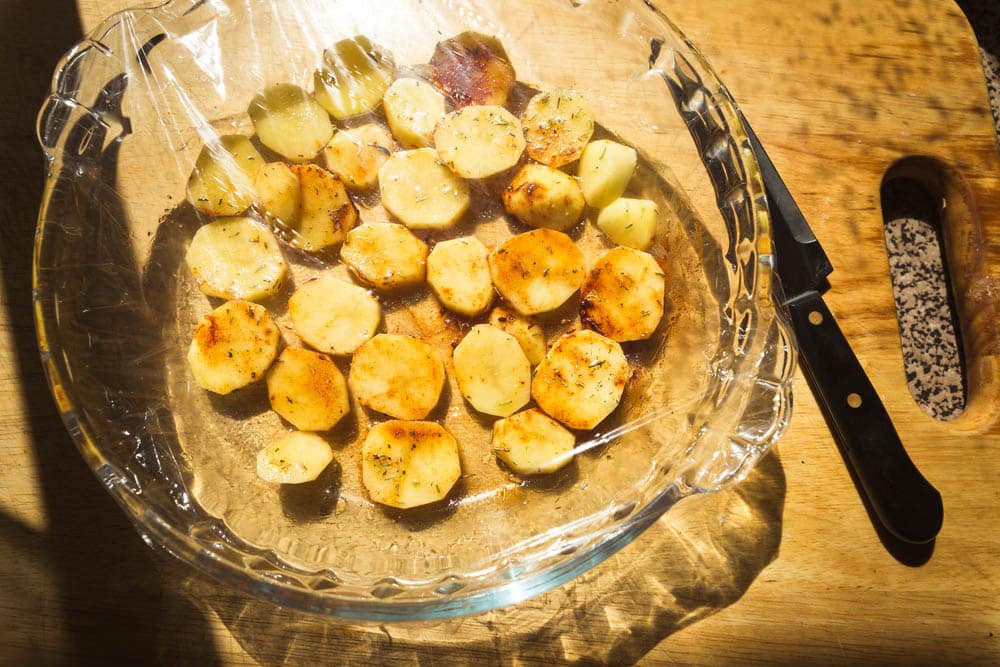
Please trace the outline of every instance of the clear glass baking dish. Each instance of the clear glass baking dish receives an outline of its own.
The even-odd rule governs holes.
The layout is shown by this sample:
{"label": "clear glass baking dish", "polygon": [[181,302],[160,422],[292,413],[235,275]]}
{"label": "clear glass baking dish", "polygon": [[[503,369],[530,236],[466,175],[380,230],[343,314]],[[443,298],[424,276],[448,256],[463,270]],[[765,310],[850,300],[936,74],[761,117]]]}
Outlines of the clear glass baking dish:
{"label": "clear glass baking dish", "polygon": [[[758,170],[731,96],[699,53],[651,3],[636,1],[500,0],[334,1],[175,0],[113,16],[62,59],[39,117],[38,133],[49,163],[35,250],[35,316],[43,362],[62,416],[85,458],[147,541],[223,581],[269,601],[352,620],[410,620],[459,616],[515,603],[565,582],[620,550],[681,498],[737,484],[780,436],[790,417],[794,346],[776,306],[768,211]],[[183,252],[200,220],[184,202],[184,185],[200,147],[221,134],[253,132],[245,110],[251,97],[266,85],[287,80],[308,88],[325,47],[360,33],[392,51],[399,66],[426,63],[439,40],[470,29],[500,37],[526,91],[573,87],[589,100],[602,131],[640,150],[639,184],[663,211],[653,254],[669,258],[667,326],[650,342],[627,350],[636,373],[620,408],[583,443],[571,467],[546,479],[522,479],[504,472],[489,453],[487,428],[470,420],[454,397],[435,414],[460,437],[464,475],[447,502],[423,511],[390,511],[371,504],[360,485],[356,448],[372,417],[360,411],[332,433],[336,460],[317,482],[299,487],[274,487],[255,478],[255,451],[284,428],[260,390],[249,389],[230,399],[209,398],[193,384],[183,358],[194,323],[211,306],[186,274]],[[402,306],[386,317],[385,328],[448,340],[426,298]],[[494,212],[471,222],[486,241],[498,242],[505,233]],[[323,265],[301,254],[288,253],[296,283]],[[383,215],[375,202],[361,202],[361,218]],[[587,219],[579,242],[600,247]]]}

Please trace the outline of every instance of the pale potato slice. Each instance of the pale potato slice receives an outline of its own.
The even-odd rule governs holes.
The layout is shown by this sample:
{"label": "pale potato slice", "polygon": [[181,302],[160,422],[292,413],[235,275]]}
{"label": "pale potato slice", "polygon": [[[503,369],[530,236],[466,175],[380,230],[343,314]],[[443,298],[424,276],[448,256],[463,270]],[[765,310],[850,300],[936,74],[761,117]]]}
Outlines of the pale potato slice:
{"label": "pale potato slice", "polygon": [[434,143],[442,162],[458,175],[464,178],[483,178],[503,171],[516,165],[524,151],[525,141],[520,122],[516,117],[503,107],[491,105],[466,106],[449,114],[440,120],[434,133]]}
{"label": "pale potato slice", "polygon": [[316,100],[336,119],[341,120],[368,112],[377,107],[392,80],[395,67],[392,55],[385,49],[372,43],[366,36],[358,36],[342,40],[323,53],[323,66],[314,73],[314,92]]}
{"label": "pale potato slice", "polygon": [[613,340],[621,342],[648,339],[658,326],[664,312],[665,278],[664,272],[654,257],[648,253],[632,248],[619,246],[603,254],[594,264],[582,286],[580,310],[582,324]]}
{"label": "pale potato slice", "polygon": [[556,90],[549,93],[541,93],[531,99],[522,114],[522,124],[527,143],[526,150],[530,158],[552,167],[560,167],[579,159],[594,130],[594,117],[583,97],[574,90]]}
{"label": "pale potato slice", "polygon": [[426,273],[427,245],[402,225],[391,223],[367,223],[349,232],[340,252],[341,257],[356,277],[364,283],[379,290],[394,290],[423,283]]}
{"label": "pale potato slice", "polygon": [[193,375],[198,385],[211,392],[225,395],[261,379],[276,357],[280,338],[279,330],[264,307],[244,300],[232,300],[223,304],[201,319],[195,329],[187,357]]}
{"label": "pale potato slice", "polygon": [[316,165],[292,165],[291,170],[298,177],[300,185],[300,214],[290,239],[292,245],[308,252],[317,252],[325,250],[343,241],[346,235],[357,223],[358,213],[343,184],[334,174]]}
{"label": "pale potato slice", "polygon": [[486,324],[481,324],[472,328],[452,352],[456,379],[464,398],[477,410],[486,414],[501,416],[511,415],[526,404],[531,398],[531,366],[516,338],[493,326]]}
{"label": "pale potato slice", "polygon": [[581,251],[565,233],[543,228],[514,236],[490,254],[490,270],[493,283],[503,297],[515,310],[524,315],[530,315],[551,311],[562,305],[580,286],[584,278],[584,259]]}
{"label": "pale potato slice", "polygon": [[254,176],[264,159],[246,136],[238,135],[227,135],[219,137],[218,143],[207,144],[201,149],[187,184],[187,198],[196,210],[210,216],[233,216],[241,213],[251,206],[254,198],[253,185]]}
{"label": "pale potato slice", "polygon": [[422,419],[437,405],[445,380],[444,364],[434,349],[416,338],[399,334],[379,334],[361,346],[353,357],[348,381],[350,389],[360,404],[368,408],[401,419]]}
{"label": "pale potato slice", "polygon": [[574,178],[556,169],[540,164],[529,163],[523,166],[504,190],[502,196],[505,209],[524,223],[537,227],[544,227],[561,231],[567,230],[579,221],[586,204],[582,191]]}
{"label": "pale potato slice", "polygon": [[334,129],[326,110],[301,87],[285,83],[269,87],[254,97],[247,109],[258,138],[265,146],[292,162],[306,162],[316,157],[333,135]]}
{"label": "pale potato slice", "polygon": [[497,457],[515,472],[522,474],[547,474],[559,470],[572,460],[576,436],[538,409],[532,408],[495,422],[492,431],[492,448]]}
{"label": "pale potato slice", "polygon": [[642,250],[648,249],[652,244],[655,234],[659,211],[655,203],[649,200],[620,197],[599,211],[596,225],[617,245],[626,246]]}
{"label": "pale potato slice", "polygon": [[266,380],[271,408],[298,429],[305,431],[324,431],[333,428],[350,410],[348,390],[344,377],[331,358],[318,352],[297,348],[285,348],[268,372]]}
{"label": "pale potato slice", "polygon": [[570,428],[586,430],[594,428],[616,408],[621,399],[630,375],[628,362],[619,344],[593,331],[583,330],[565,335],[558,340],[538,367],[532,382],[532,396],[540,408],[549,415]]}
{"label": "pale potato slice", "polygon": [[467,210],[471,201],[469,187],[466,181],[456,176],[440,162],[436,153],[431,147],[395,153],[379,169],[379,183],[382,202],[386,209],[409,227],[415,229],[440,229],[453,226]]}
{"label": "pale potato slice", "polygon": [[635,149],[609,140],[599,140],[588,144],[581,155],[578,167],[578,175],[584,196],[589,205],[596,208],[602,208],[610,204],[623,194],[636,168],[637,156]]}
{"label": "pale potato slice", "polygon": [[537,365],[546,356],[546,346],[545,335],[542,327],[530,318],[519,314],[502,306],[497,306],[491,312],[489,318],[489,324],[515,337],[532,366]]}
{"label": "pale potato slice", "polygon": [[257,475],[266,482],[285,484],[299,484],[313,481],[324,471],[334,458],[331,446],[321,437],[313,433],[294,431],[283,436],[260,451],[257,457]]}
{"label": "pale potato slice", "polygon": [[400,78],[393,82],[383,97],[383,107],[389,127],[397,141],[406,148],[418,148],[432,145],[434,129],[445,114],[445,97],[430,84],[415,78]]}
{"label": "pale potato slice", "polygon": [[475,317],[484,313],[489,309],[494,297],[494,291],[489,270],[488,257],[489,251],[476,237],[462,237],[437,243],[427,258],[427,282],[439,301],[449,310],[470,317]]}
{"label": "pale potato slice", "polygon": [[370,497],[376,503],[403,509],[429,504],[444,499],[462,474],[457,440],[441,426],[432,422],[391,420],[375,425],[368,433],[362,447],[362,482]]}
{"label": "pale potato slice", "polygon": [[350,354],[375,335],[381,320],[381,308],[379,302],[368,290],[340,279],[329,271],[299,286],[289,299],[288,309],[295,331],[304,342],[320,351],[336,355]]}
{"label": "pale potato slice", "polygon": [[447,94],[457,108],[472,105],[505,105],[516,80],[516,73],[501,42],[494,37],[471,31],[467,31],[449,39],[439,42],[430,61],[431,75],[436,84]]}
{"label": "pale potato slice", "polygon": [[368,189],[376,184],[380,168],[397,147],[388,130],[374,122],[361,126],[337,132],[323,151],[326,168],[336,175],[349,190],[358,191]]}
{"label": "pale potato slice", "polygon": [[299,214],[301,198],[299,180],[295,173],[284,162],[273,162],[262,165],[257,172],[254,181],[255,201],[262,211],[268,216],[287,226],[293,226],[298,218]]}
{"label": "pale potato slice", "polygon": [[287,264],[277,240],[269,229],[249,218],[243,217],[218,219],[199,228],[194,235],[185,255],[186,262],[199,289],[207,295],[227,299],[260,299],[278,292],[282,286],[287,272]]}

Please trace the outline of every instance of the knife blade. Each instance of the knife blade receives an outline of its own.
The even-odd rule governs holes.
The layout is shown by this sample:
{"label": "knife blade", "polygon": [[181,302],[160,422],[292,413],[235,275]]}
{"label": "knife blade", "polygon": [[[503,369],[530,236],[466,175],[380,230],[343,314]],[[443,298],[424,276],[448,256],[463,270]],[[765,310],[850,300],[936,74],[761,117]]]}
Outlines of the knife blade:
{"label": "knife blade", "polygon": [[759,163],[771,214],[773,240],[778,278],[785,293],[784,300],[798,344],[800,364],[843,456],[879,521],[893,535],[905,542],[923,544],[935,539],[943,523],[943,504],[940,494],[922,475],[909,457],[882,402],[834,318],[822,299],[821,291],[833,267],[746,118],[741,114],[751,147]]}

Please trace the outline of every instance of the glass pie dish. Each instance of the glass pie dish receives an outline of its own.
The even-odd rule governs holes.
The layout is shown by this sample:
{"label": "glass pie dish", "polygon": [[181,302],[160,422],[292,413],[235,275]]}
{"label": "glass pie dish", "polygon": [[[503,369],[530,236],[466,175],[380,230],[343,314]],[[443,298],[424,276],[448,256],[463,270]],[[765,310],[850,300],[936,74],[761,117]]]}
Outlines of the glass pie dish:
{"label": "glass pie dish", "polygon": [[[147,541],[228,584],[270,601],[334,617],[379,621],[452,617],[512,604],[557,586],[619,551],[681,498],[738,484],[780,436],[789,420],[795,349],[776,304],[767,208],[758,169],[730,95],[702,57],[670,21],[647,2],[540,0],[512,3],[470,0],[282,2],[173,0],[113,16],[63,58],[39,117],[39,137],[49,162],[35,251],[35,314],[42,356],[55,400],[83,456]],[[639,150],[636,187],[656,202],[661,213],[652,254],[668,267],[666,322],[648,342],[625,348],[634,372],[620,407],[596,429],[580,438],[572,465],[548,477],[519,477],[497,465],[489,447],[489,424],[471,417],[455,389],[431,415],[457,435],[464,475],[446,501],[421,510],[391,510],[371,503],[361,485],[357,450],[364,431],[379,418],[360,409],[330,433],[336,459],[316,482],[297,487],[266,484],[255,475],[256,452],[288,427],[270,409],[260,386],[225,397],[209,396],[194,383],[184,358],[195,322],[211,305],[188,275],[183,252],[202,221],[185,201],[185,184],[200,148],[224,134],[253,134],[246,105],[261,88],[281,81],[310,88],[324,49],[342,38],[363,34],[393,54],[397,65],[420,68],[441,39],[469,30],[496,36],[507,50],[523,92],[572,88],[588,99],[601,132]],[[384,327],[438,342],[445,355],[456,332],[426,293],[386,311]],[[488,206],[461,223],[492,247],[511,233],[502,213]],[[289,250],[293,284],[302,282],[330,263]],[[587,211],[577,242],[596,251],[602,242]],[[363,221],[383,215],[374,201],[358,201]]]}

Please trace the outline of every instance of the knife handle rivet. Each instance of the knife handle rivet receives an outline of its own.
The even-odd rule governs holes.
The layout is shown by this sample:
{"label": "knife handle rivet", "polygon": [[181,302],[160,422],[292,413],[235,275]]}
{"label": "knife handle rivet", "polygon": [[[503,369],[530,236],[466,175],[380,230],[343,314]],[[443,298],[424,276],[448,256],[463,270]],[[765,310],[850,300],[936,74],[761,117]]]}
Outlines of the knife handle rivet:
{"label": "knife handle rivet", "polygon": [[808,315],[808,321],[813,325],[817,326],[823,323],[824,318],[822,313],[818,311],[811,311]]}
{"label": "knife handle rivet", "polygon": [[847,404],[852,408],[857,408],[861,407],[863,401],[860,395],[856,393],[852,393],[847,396]]}

